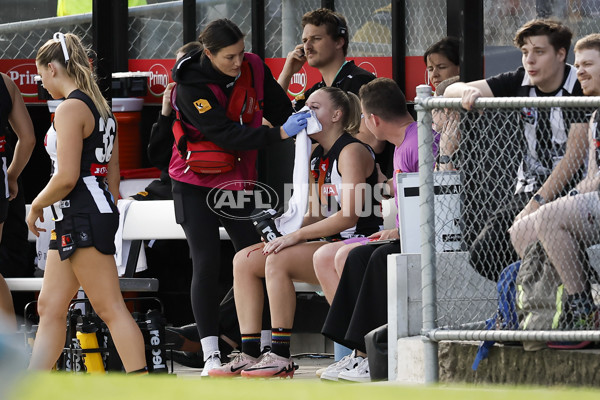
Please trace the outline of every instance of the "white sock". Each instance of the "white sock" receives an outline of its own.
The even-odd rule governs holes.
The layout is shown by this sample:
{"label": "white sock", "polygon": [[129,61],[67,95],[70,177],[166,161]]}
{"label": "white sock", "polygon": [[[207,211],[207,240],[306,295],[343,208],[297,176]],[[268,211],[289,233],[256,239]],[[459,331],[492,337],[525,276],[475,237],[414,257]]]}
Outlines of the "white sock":
{"label": "white sock", "polygon": [[218,337],[216,336],[208,336],[201,339],[201,344],[203,352],[203,357],[205,362],[214,352],[220,351],[219,350],[218,343]]}
{"label": "white sock", "polygon": [[272,344],[272,331],[269,329],[265,330],[261,330],[261,342],[260,349],[261,347],[261,352],[263,351],[265,347],[269,346],[269,348]]}

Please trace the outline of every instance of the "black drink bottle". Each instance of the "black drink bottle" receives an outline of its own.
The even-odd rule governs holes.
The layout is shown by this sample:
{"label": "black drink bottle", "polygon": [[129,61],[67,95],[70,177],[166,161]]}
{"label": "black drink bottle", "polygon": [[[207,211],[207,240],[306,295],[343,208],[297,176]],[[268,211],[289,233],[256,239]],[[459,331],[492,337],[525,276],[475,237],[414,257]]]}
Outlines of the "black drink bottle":
{"label": "black drink bottle", "polygon": [[278,213],[273,209],[269,209],[265,210],[261,210],[259,213],[253,212],[252,220],[258,233],[259,233],[265,242],[265,243],[269,242],[277,237],[282,236],[280,232],[278,231],[276,226],[274,220]]}

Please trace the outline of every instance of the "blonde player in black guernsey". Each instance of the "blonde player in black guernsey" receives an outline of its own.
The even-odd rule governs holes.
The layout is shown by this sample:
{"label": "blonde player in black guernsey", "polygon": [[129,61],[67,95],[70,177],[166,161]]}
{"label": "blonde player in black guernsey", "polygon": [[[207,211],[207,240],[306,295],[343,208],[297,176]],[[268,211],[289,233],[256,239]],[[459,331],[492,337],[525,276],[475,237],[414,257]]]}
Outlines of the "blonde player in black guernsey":
{"label": "blonde player in black guernsey", "polygon": [[40,321],[29,368],[36,370],[50,370],[61,354],[65,341],[67,311],[71,300],[81,285],[96,312],[108,326],[126,371],[144,373],[146,369],[143,336],[125,305],[120,290],[114,256],[114,237],[119,224],[116,203],[118,197],[119,175],[117,129],[116,122],[93,77],[87,52],[76,35],[58,33],[38,50],[36,65],[44,86],[55,99],[66,98],[56,109],[54,121],[45,138],[46,149],[52,160],[52,177],[46,186],[33,201],[27,220],[28,227],[37,237],[42,229],[36,226],[37,221],[43,219],[43,208],[51,207],[56,226],[51,237],[43,283],[38,302]]}

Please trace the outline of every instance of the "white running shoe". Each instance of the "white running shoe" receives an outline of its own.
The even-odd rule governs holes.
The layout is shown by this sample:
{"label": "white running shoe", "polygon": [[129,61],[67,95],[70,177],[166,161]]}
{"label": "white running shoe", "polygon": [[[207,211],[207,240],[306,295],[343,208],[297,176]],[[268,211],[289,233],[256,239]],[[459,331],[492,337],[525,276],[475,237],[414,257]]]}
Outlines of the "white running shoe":
{"label": "white running shoe", "polygon": [[370,382],[371,380],[368,361],[368,358],[364,358],[357,367],[351,370],[347,371],[341,372],[338,377],[339,380],[357,382]]}
{"label": "white running shoe", "polygon": [[211,354],[205,362],[204,365],[201,375],[201,377],[208,377],[209,375],[209,371],[221,367],[220,351],[216,351]]}
{"label": "white running shoe", "polygon": [[337,381],[340,373],[351,370],[357,367],[364,358],[360,356],[357,356],[356,349],[349,355],[347,355],[337,362],[329,366],[321,373],[320,378],[326,380]]}
{"label": "white running shoe", "polygon": [[315,371],[316,375],[316,376],[320,378],[322,374],[329,366],[321,368],[320,368]]}

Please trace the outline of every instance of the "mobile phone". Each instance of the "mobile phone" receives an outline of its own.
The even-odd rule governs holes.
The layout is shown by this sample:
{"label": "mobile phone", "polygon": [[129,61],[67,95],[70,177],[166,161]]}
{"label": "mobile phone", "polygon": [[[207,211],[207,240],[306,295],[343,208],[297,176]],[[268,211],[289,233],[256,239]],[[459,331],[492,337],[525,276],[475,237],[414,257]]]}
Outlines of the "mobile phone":
{"label": "mobile phone", "polygon": [[364,244],[369,245],[375,245],[392,244],[390,243],[398,244],[400,243],[400,239],[387,239],[385,240],[373,240],[366,243]]}
{"label": "mobile phone", "polygon": [[305,54],[304,48],[302,48],[300,49],[301,55],[302,58],[303,56],[304,58]]}

